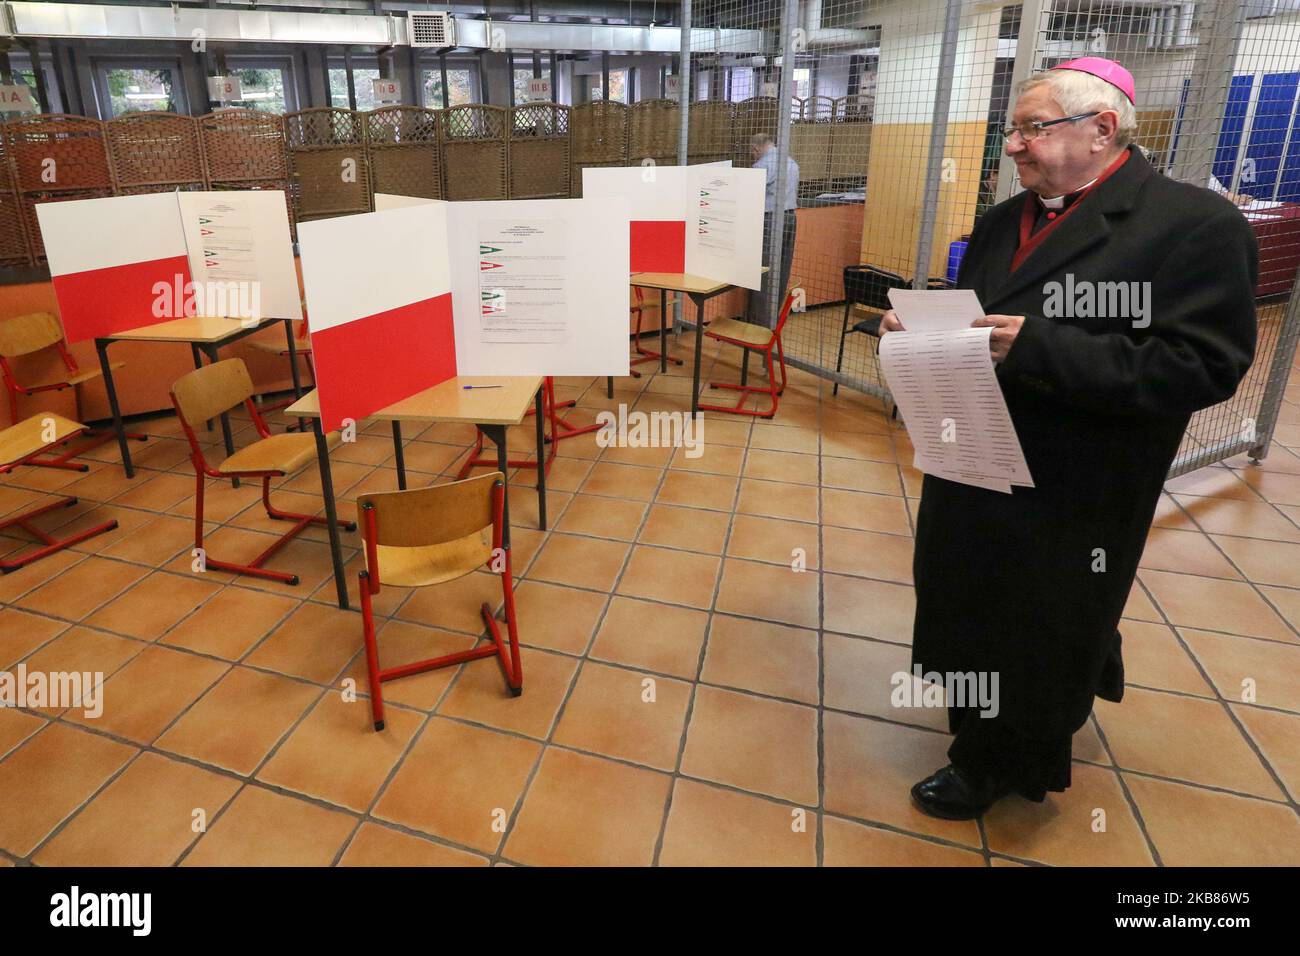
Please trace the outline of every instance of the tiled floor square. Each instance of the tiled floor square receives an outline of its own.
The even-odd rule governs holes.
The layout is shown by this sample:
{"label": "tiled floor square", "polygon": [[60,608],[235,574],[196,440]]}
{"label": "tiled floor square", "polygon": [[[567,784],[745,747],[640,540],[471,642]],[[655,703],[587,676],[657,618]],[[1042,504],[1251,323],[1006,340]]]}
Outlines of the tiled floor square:
{"label": "tiled floor square", "polygon": [[664,774],[558,748],[546,750],[502,853],[506,858],[534,866],[643,866],[651,863],[673,778]]}

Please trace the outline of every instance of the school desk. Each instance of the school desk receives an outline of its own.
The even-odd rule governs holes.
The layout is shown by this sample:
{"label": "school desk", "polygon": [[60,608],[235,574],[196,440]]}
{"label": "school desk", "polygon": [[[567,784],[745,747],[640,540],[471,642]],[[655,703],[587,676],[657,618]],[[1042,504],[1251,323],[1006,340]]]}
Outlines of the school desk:
{"label": "school desk", "polygon": [[[201,365],[201,355],[206,355],[210,363],[218,361],[218,350],[222,347],[250,335],[275,322],[284,322],[295,397],[302,395],[293,323],[301,320],[265,317],[255,322],[240,319],[196,316],[170,320],[94,339],[125,472],[129,479],[135,476],[114,383],[112,369],[107,356],[108,346],[117,341],[185,343],[190,344],[195,368]],[[228,454],[234,454],[233,442],[228,416],[223,413],[221,420],[225,445]]]}
{"label": "school desk", "polygon": [[[535,408],[536,451],[539,462],[546,456],[543,405],[543,379],[539,376],[468,377],[458,376],[402,400],[376,412],[357,423],[387,420],[391,422],[399,490],[407,488],[402,443],[401,422],[474,424],[496,444],[498,468],[507,479],[503,541],[509,546],[509,518],[507,432],[509,426],[521,423],[531,406]],[[339,608],[348,609],[348,601],[327,443],[321,427],[318,392],[313,389],[284,411],[286,416],[311,419],[313,423]],[[538,467],[537,488],[540,530],[547,530],[545,468]],[[502,387],[466,389],[465,385]]]}
{"label": "school desk", "polygon": [[[696,332],[693,366],[692,415],[698,412],[705,304],[708,300],[736,288],[733,284],[682,273],[642,273],[632,273],[630,280],[632,286],[659,290],[661,303],[660,354],[666,356],[666,334],[667,318],[663,311],[666,303],[666,292],[676,292],[686,295],[695,305],[696,315],[694,325]],[[666,357],[661,357],[661,372],[666,372]],[[761,270],[767,273],[767,266]]]}

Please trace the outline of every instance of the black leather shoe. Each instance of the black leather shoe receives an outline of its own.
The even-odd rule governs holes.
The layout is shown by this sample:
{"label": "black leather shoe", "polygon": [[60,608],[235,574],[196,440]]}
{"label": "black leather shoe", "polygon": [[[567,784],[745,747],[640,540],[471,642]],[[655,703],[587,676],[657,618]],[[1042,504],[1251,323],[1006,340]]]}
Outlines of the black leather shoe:
{"label": "black leather shoe", "polygon": [[996,800],[1011,792],[1011,788],[992,778],[977,778],[960,770],[952,765],[948,765],[913,786],[910,792],[916,806],[930,816],[950,820],[971,820],[982,816]]}

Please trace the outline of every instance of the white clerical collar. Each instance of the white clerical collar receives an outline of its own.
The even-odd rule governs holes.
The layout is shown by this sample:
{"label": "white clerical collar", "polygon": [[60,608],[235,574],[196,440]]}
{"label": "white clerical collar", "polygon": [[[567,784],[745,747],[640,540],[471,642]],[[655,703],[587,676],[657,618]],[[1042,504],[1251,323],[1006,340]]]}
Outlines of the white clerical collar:
{"label": "white clerical collar", "polygon": [[1099,177],[1096,177],[1076,190],[1064,195],[1052,198],[1039,197],[1044,208],[1051,210],[1058,210],[1064,207],[1065,201],[1069,196],[1072,196],[1085,190],[1095,183]]}

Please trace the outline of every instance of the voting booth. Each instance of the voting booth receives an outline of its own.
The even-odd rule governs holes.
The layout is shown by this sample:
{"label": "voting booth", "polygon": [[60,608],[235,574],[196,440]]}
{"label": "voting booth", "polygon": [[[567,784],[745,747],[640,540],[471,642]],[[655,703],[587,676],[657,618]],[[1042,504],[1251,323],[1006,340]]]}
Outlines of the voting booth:
{"label": "voting booth", "polygon": [[645,166],[628,168],[589,168],[583,170],[583,195],[588,198],[626,197],[630,208],[631,272],[685,273],[724,281],[743,288],[758,290],[761,284],[763,219],[763,200],[766,178],[762,170],[734,168],[722,163],[682,167]]}
{"label": "voting booth", "polygon": [[303,275],[324,427],[331,430],[457,375],[626,375],[629,367],[626,333],[628,239],[628,203],[617,199],[567,199],[453,203],[379,194],[376,213],[304,224],[299,229]]}
{"label": "voting booth", "polygon": [[69,201],[37,206],[54,289],[69,342],[93,339],[178,318],[200,315],[258,322],[264,317],[301,320],[302,314],[284,193],[269,191],[178,192]]}

